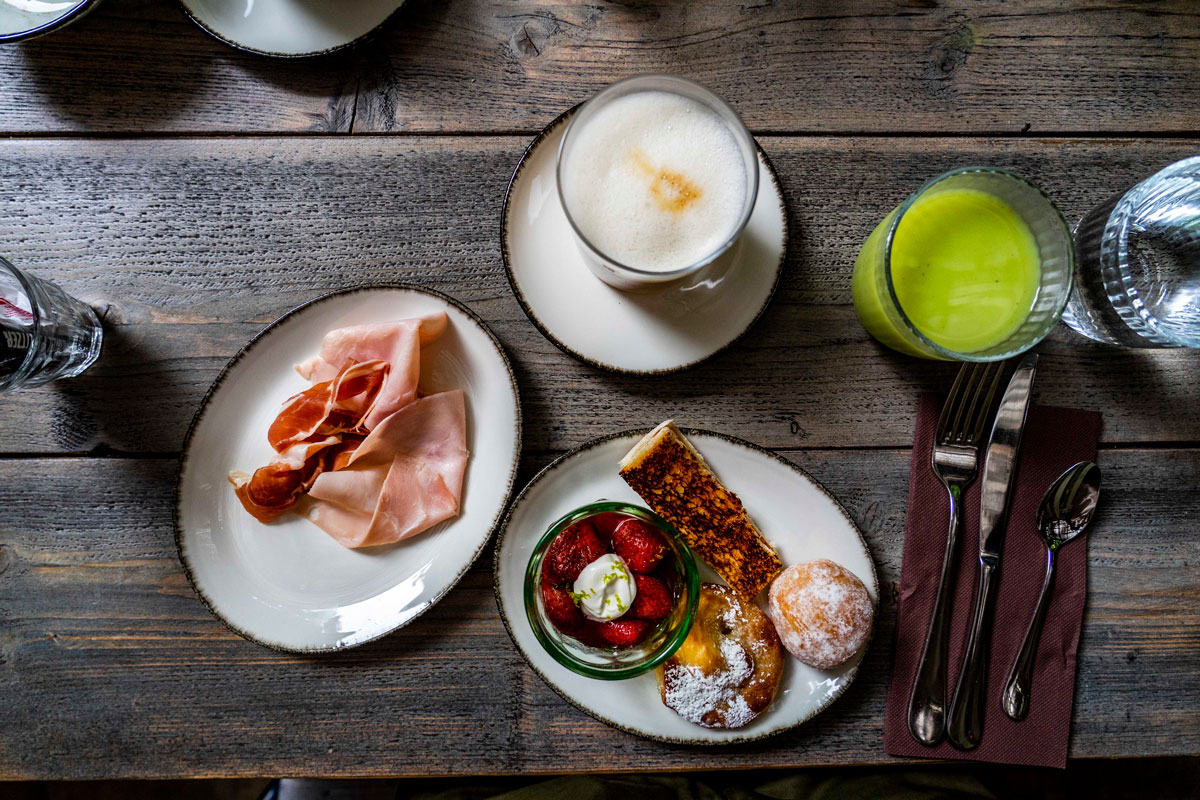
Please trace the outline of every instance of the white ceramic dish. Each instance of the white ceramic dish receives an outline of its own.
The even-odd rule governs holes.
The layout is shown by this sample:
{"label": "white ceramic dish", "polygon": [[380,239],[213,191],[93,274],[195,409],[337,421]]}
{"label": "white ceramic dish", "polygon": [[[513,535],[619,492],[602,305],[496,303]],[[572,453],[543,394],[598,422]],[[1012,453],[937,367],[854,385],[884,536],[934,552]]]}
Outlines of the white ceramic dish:
{"label": "white ceramic dish", "polygon": [[375,30],[403,5],[404,0],[179,0],[187,15],[210,35],[236,48],[273,57],[306,57],[326,54],[348,46]]}
{"label": "white ceramic dish", "polygon": [[548,125],[528,147],[510,180],[501,218],[502,247],[508,279],[522,308],[546,338],[568,354],[604,370],[638,374],[675,372],[692,366],[726,349],[745,333],[764,312],[781,277],[788,239],[788,216],[780,184],[764,153],[759,149],[760,183],[754,211],[742,237],[721,263],[730,265],[725,273],[703,272],[681,284],[640,292],[622,292],[600,281],[586,266],[561,205],[555,178],[557,150],[573,108]]}
{"label": "white ceramic dish", "polygon": [[0,44],[28,40],[57,30],[82,17],[99,5],[100,0],[0,0]]}
{"label": "white ceramic dish", "polygon": [[[452,298],[413,287],[389,286],[345,290],[316,299],[289,312],[256,336],[224,369],[203,401],[185,441],[177,486],[175,523],[178,551],[193,586],[214,614],[243,636],[271,648],[297,652],[329,651],[359,645],[406,625],[437,602],[467,571],[495,529],[510,496],[520,453],[520,407],[515,377],[498,341],[474,314]],[[420,390],[427,394],[461,387],[466,393],[468,460],[460,515],[410,539],[388,546],[350,550],[301,517],[290,514],[267,526],[256,521],[242,508],[225,476],[234,468],[250,471],[269,462],[274,454],[264,436],[283,400],[308,386],[292,366],[316,353],[326,332],[342,326],[409,318],[436,309],[445,310],[451,319],[444,335],[422,351]]]}
{"label": "white ceramic dish", "polygon": [[[855,676],[862,651],[849,662],[831,671],[817,671],[790,658],[774,704],[745,728],[730,730],[705,729],[684,720],[662,704],[653,672],[623,681],[602,681],[581,676],[558,664],[538,643],[526,618],[523,601],[523,578],[532,549],[553,521],[575,508],[602,499],[645,504],[617,475],[618,461],[646,431],[619,433],[590,442],[558,459],[536,476],[514,501],[498,536],[495,561],[495,591],[508,632],[532,668],[568,702],[609,725],[650,739],[687,744],[720,744],[760,739],[794,727],[816,715],[843,693]],[[685,432],[729,488],[740,496],[751,516],[776,547],[785,565],[817,558],[831,558],[859,576],[878,605],[878,579],[867,545],[847,513],[831,495],[799,468],[776,455],[744,441],[709,432],[690,430]],[[720,581],[711,570],[701,562],[702,580]]]}

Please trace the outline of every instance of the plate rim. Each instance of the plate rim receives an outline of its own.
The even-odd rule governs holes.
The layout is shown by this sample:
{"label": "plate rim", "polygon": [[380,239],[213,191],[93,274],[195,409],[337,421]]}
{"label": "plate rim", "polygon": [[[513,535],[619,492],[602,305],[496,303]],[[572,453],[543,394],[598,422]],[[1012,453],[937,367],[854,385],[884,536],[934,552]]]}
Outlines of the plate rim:
{"label": "plate rim", "polygon": [[504,271],[512,293],[528,319],[547,340],[565,354],[596,369],[615,374],[647,376],[670,375],[680,373],[722,355],[742,340],[761,320],[778,291],[784,273],[791,244],[791,213],[781,180],[770,158],[755,137],[754,144],[769,179],[776,191],[784,221],[781,254],[775,269],[775,279],[752,320],[731,340],[712,352],[690,362],[672,367],[652,369],[633,369],[604,363],[571,348],[550,332],[530,306],[515,280],[509,243],[509,211],[514,188],[534,149],[582,107],[582,101],[562,112],[543,128],[524,149],[506,187],[501,209],[499,232]]}
{"label": "plate rim", "polygon": [[[717,747],[740,744],[766,739],[795,729],[823,712],[846,692],[857,676],[861,664],[874,640],[877,627],[873,622],[869,637],[860,650],[861,656],[858,663],[846,674],[846,679],[836,692],[826,696],[808,715],[792,724],[756,734],[739,736],[726,739],[690,739],[647,733],[611,719],[580,704],[535,666],[517,640],[510,625],[500,587],[501,552],[512,514],[530,490],[550,472],[569,460],[617,439],[644,435],[650,428],[624,430],[591,439],[556,458],[540,470],[510,502],[497,533],[493,561],[493,590],[503,624],[514,646],[531,670],[566,702],[594,719],[623,732],[645,739],[662,743]],[[767,456],[806,479],[831,502],[854,531],[871,567],[871,576],[877,595],[881,593],[879,586],[878,568],[869,546],[859,527],[839,500],[805,470],[779,454],[747,440],[713,430],[687,427],[679,429],[685,436],[711,436]],[[876,618],[883,598],[876,597]]]}
{"label": "plate rim", "polygon": [[79,0],[76,5],[57,18],[28,29],[0,34],[0,45],[32,40],[56,31],[82,18],[93,11],[103,0]]}
{"label": "plate rim", "polygon": [[[300,304],[283,313],[248,340],[222,368],[207,390],[190,423],[182,445],[176,469],[172,511],[172,521],[176,553],[191,588],[212,615],[227,628],[248,641],[278,652],[297,654],[331,653],[362,646],[400,630],[422,616],[455,587],[472,567],[499,529],[510,503],[523,452],[523,418],[520,391],[511,362],[500,340],[481,317],[456,298],[436,290],[405,283],[372,283],[351,286],[327,292]],[[506,491],[485,537],[456,576],[417,613],[391,628],[352,644],[314,647],[290,647],[277,642],[270,642],[235,625],[218,611],[208,596],[197,584],[184,548],[181,514],[183,476],[194,434],[206,411],[213,396],[223,384],[231,371],[258,343],[277,330],[281,324],[310,307],[336,297],[375,290],[399,290],[428,295],[444,302],[467,315],[492,341],[508,374],[515,402],[515,448]]]}
{"label": "plate rim", "polygon": [[378,33],[380,29],[401,11],[407,0],[398,0],[397,6],[368,31],[352,39],[325,49],[293,53],[258,49],[238,42],[221,33],[200,19],[187,4],[187,0],[177,0],[177,6],[186,17],[210,37],[238,51],[256,55],[279,59],[290,60],[314,58],[334,54],[359,44]]}

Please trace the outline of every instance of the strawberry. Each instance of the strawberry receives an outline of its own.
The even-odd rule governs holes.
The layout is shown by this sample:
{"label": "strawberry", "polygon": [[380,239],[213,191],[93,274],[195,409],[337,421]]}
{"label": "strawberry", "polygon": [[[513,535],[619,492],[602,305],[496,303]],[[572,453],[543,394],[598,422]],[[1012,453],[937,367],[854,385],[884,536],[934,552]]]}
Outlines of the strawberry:
{"label": "strawberry", "polygon": [[670,614],[674,607],[674,601],[668,588],[661,580],[651,576],[639,574],[634,574],[636,586],[636,594],[629,611],[629,616],[639,619],[657,622]]}
{"label": "strawberry", "polygon": [[564,634],[576,635],[583,626],[585,619],[581,611],[576,605],[568,592],[551,584],[543,582],[541,586],[546,615],[554,626]]}
{"label": "strawberry", "polygon": [[607,512],[592,516],[588,519],[593,525],[599,539],[607,548],[611,549],[613,534],[617,526],[623,521],[629,518],[624,515],[616,512]]}
{"label": "strawberry", "polygon": [[618,647],[628,647],[639,644],[653,626],[649,621],[638,619],[621,618],[601,623],[598,627],[599,634],[608,644]]}
{"label": "strawberry", "polygon": [[638,519],[627,519],[618,526],[613,535],[613,551],[622,558],[633,572],[646,574],[653,571],[663,558],[668,549],[658,531],[650,524]]}
{"label": "strawberry", "polygon": [[573,634],[577,640],[586,645],[599,648],[605,648],[609,646],[607,641],[603,637],[600,632],[601,622],[584,617],[583,624],[577,633]]}
{"label": "strawberry", "polygon": [[583,569],[594,560],[605,554],[606,550],[598,538],[590,520],[585,519],[572,525],[558,535],[547,550],[543,565],[543,577],[553,584],[573,583]]}

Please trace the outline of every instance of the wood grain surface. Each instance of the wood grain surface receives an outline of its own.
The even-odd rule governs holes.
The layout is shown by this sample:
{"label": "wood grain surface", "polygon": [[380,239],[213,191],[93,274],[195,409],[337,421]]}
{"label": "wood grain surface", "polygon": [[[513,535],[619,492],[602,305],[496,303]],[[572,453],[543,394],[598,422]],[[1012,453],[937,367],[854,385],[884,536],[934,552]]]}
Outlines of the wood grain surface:
{"label": "wood grain surface", "polygon": [[819,0],[815,2],[732,3],[725,0],[575,3],[568,0],[409,0],[379,34],[355,50],[312,61],[276,62],[233,50],[208,37],[171,3],[158,0],[107,0],[95,13],[51,37],[0,50],[0,130],[26,132],[73,131],[136,132],[422,132],[533,131],[610,81],[636,72],[661,71],[690,75],[728,98],[755,131],[796,132],[1193,132],[1200,128],[1200,56],[1195,45],[1200,12],[1190,0],[1093,4],[1037,0],[975,2],[971,0]]}
{"label": "wood grain surface", "polygon": [[[271,652],[228,631],[194,598],[175,555],[170,523],[174,459],[70,459],[27,459],[0,461],[0,502],[6,522],[0,535],[0,695],[5,697],[4,737],[0,737],[0,778],[208,775],[356,775],[634,771],[888,761],[880,747],[905,509],[908,455],[904,450],[869,451],[783,452],[840,497],[870,543],[879,571],[883,597],[877,633],[855,683],[829,710],[796,730],[755,744],[711,749],[655,744],[615,731],[566,704],[529,669],[503,629],[491,589],[490,552],[447,598],[410,626],[380,641],[340,654],[304,658]],[[1199,479],[1200,450],[1135,449],[1101,453],[1107,497],[1089,539],[1089,603],[1081,648],[1071,752],[1074,757],[1195,753],[1200,740],[1200,543],[1194,533],[1200,494],[1174,491]],[[523,480],[547,459],[533,456],[523,464]],[[1148,518],[1155,521],[1153,537],[1136,535]]]}
{"label": "wood grain surface", "polygon": [[174,0],[105,0],[94,12],[51,36],[0,48],[0,132],[211,132],[260,131],[317,133],[350,131],[357,92],[360,54],[340,54],[314,61],[277,61],[234,50],[207,35],[186,17]]}
{"label": "wood grain surface", "polygon": [[[2,397],[0,426],[0,779],[289,775],[357,776],[674,770],[887,762],[880,745],[916,395],[947,389],[955,366],[900,357],[875,344],[857,323],[849,296],[849,273],[860,242],[885,214],[933,173],[972,163],[1008,167],[1046,188],[1070,220],[1164,165],[1200,150],[1200,8],[1186,0],[1095,4],[1049,0],[926,0],[729,3],[722,0],[575,3],[564,0],[413,0],[367,43],[324,59],[279,62],[235,51],[203,34],[171,1],[108,0],[84,20],[44,39],[0,48],[0,254],[95,304],[106,320],[105,353],[85,376]],[[257,330],[288,309],[329,290],[381,280],[429,286],[459,298],[487,320],[513,359],[522,394],[526,451],[519,484],[561,451],[599,435],[672,417],[779,449],[839,496],[869,539],[885,589],[878,631],[856,683],[830,710],[795,731],[761,743],[713,750],[653,744],[608,728],[566,704],[525,665],[498,620],[487,553],[458,588],[412,626],[352,652],[309,658],[281,655],[238,638],[211,616],[189,588],[174,550],[170,511],[178,450],[203,394],[224,364]],[[687,373],[655,379],[609,375],[573,361],[539,335],[510,293],[500,254],[499,203],[524,146],[545,123],[615,78],[646,71],[681,73],[711,86],[740,111],[779,171],[790,208],[791,239],[782,286],[764,318],[729,352]],[[1089,603],[1081,648],[1072,757],[1200,754],[1200,603],[1198,351],[1126,351],[1090,343],[1060,327],[1043,345],[1038,400],[1102,411],[1105,503],[1089,540]]]}
{"label": "wood grain surface", "polygon": [[[743,342],[708,364],[677,376],[644,378],[603,374],[560,353],[529,323],[507,286],[500,248],[499,211],[507,181],[527,141],[524,137],[436,137],[432,138],[0,141],[0,159],[9,177],[0,184],[0,253],[107,310],[109,337],[101,362],[83,377],[12,395],[0,406],[0,452],[175,452],[202,396],[224,363],[264,324],[295,305],[330,290],[363,282],[406,281],[446,291],[467,303],[494,328],[517,366],[526,414],[526,446],[535,450],[562,450],[621,426],[652,425],[671,415],[773,447],[908,446],[918,392],[948,387],[955,367],[897,356],[876,344],[857,323],[849,296],[849,273],[857,248],[873,225],[929,175],[954,166],[981,163],[1010,167],[1043,185],[1073,220],[1112,190],[1200,148],[1198,140],[1062,140],[760,137],[787,187],[793,237],[783,283],[766,316]],[[1047,360],[1038,382],[1041,401],[1098,409],[1105,413],[1105,443],[1200,442],[1200,415],[1190,412],[1200,358],[1196,351],[1132,351],[1096,345],[1062,328],[1043,347]]]}

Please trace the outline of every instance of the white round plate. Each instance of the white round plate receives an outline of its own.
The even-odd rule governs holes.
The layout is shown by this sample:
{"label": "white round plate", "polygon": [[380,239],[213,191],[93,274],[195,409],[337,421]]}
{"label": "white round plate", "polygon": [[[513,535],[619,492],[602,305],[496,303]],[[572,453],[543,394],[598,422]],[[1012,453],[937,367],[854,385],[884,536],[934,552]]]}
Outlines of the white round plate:
{"label": "white round plate", "polygon": [[[472,312],[452,298],[415,287],[374,286],[331,293],[292,310],[252,339],[218,376],[196,415],[185,440],[176,493],[175,523],[178,552],[194,588],[214,614],[242,636],[271,648],[296,652],[330,651],[362,644],[406,625],[437,602],[468,570],[496,527],[512,490],[520,452],[520,407],[516,382],[499,342]],[[242,508],[225,476],[233,469],[250,471],[269,462],[275,454],[266,441],[266,431],[286,398],[310,386],[292,367],[316,353],[326,332],[340,327],[414,317],[435,310],[446,310],[450,325],[437,341],[421,350],[420,391],[426,394],[461,388],[466,393],[468,459],[460,515],[410,539],[388,546],[349,550],[302,517],[290,514],[267,526],[257,521]]]}
{"label": "white round plate", "polygon": [[0,45],[32,39],[59,29],[83,17],[97,6],[101,0],[0,0]]}
{"label": "white round plate", "polygon": [[[500,530],[495,559],[495,589],[503,618],[513,640],[532,668],[567,701],[608,725],[651,739],[688,744],[717,744],[750,741],[788,730],[816,715],[843,693],[855,676],[862,652],[835,670],[819,671],[789,658],[775,703],[744,728],[729,730],[706,729],[684,720],[662,703],[653,672],[623,681],[606,681],[580,676],[557,663],[537,642],[523,609],[523,579],[534,545],[554,521],[575,508],[602,499],[645,504],[618,476],[618,461],[646,432],[640,431],[615,434],[592,441],[558,459],[536,476],[517,497]],[[860,577],[878,606],[878,579],[867,545],[841,505],[807,474],[783,458],[747,442],[711,432],[690,430],[684,431],[729,489],[739,495],[748,511],[787,565],[822,557],[839,563]],[[701,562],[702,580],[720,582],[713,571]]]}
{"label": "white round plate", "polygon": [[519,303],[542,334],[567,354],[601,369],[634,374],[668,373],[686,369],[723,351],[749,330],[766,309],[781,276],[788,238],[788,216],[778,177],[759,147],[760,184],[754,210],[726,273],[717,277],[702,273],[683,285],[637,293],[617,291],[594,276],[585,264],[561,205],[555,176],[557,153],[566,124],[576,109],[570,109],[545,128],[527,148],[510,181],[501,218],[502,249],[508,278]]}
{"label": "white round plate", "polygon": [[403,5],[404,0],[180,0],[180,4],[188,16],[210,35],[236,48],[264,55],[278,57],[303,57],[321,55],[346,47],[375,30]]}

